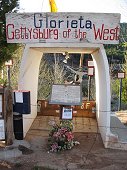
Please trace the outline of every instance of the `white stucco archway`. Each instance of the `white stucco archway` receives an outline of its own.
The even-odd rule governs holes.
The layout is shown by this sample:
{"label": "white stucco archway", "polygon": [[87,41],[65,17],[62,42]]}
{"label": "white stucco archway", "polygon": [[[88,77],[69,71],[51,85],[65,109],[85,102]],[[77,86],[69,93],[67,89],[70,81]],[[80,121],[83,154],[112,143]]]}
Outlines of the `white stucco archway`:
{"label": "white stucco archway", "polygon": [[110,116],[111,108],[110,110],[111,105],[110,98],[111,98],[110,89],[110,81],[109,68],[106,54],[103,45],[99,44],[82,43],[78,44],[74,43],[45,43],[47,44],[41,43],[38,43],[34,44],[27,44],[24,50],[24,52],[21,64],[19,82],[19,90],[30,90],[31,94],[31,114],[27,115],[23,115],[23,126],[24,136],[25,136],[31,125],[37,115],[37,98],[38,78],[39,66],[41,58],[43,53],[62,53],[66,51],[70,53],[91,53],[94,61],[95,68],[96,86],[96,108],[97,112],[96,113],[97,117],[98,125],[105,147],[108,147],[108,144],[112,135],[110,132]]}

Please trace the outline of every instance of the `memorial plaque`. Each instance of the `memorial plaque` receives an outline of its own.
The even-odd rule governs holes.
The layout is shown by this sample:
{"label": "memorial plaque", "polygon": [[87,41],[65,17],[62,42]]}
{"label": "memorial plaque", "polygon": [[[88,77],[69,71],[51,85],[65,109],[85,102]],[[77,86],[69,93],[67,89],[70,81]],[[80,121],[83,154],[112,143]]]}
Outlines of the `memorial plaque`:
{"label": "memorial plaque", "polygon": [[81,90],[81,86],[79,85],[62,84],[61,85],[55,84],[53,85],[52,86],[51,97],[49,103],[49,104],[53,104],[68,105],[81,105],[82,103]]}

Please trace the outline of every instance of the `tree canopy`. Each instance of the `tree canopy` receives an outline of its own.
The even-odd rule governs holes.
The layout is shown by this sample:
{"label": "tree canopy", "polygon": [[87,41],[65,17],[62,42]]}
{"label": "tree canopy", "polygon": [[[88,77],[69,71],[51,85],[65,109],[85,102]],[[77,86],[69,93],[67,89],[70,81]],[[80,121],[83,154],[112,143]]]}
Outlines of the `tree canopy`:
{"label": "tree canopy", "polygon": [[112,63],[113,61],[116,62],[118,61],[118,63],[125,63],[125,60],[127,48],[127,23],[120,23],[120,33],[119,40],[119,44],[110,44],[104,45],[106,50],[107,56],[110,62]]}
{"label": "tree canopy", "polygon": [[0,68],[4,62],[10,59],[11,59],[13,53],[14,53],[18,46],[17,44],[8,44],[6,40],[6,22],[5,15],[6,13],[17,12],[19,5],[19,0],[0,0]]}

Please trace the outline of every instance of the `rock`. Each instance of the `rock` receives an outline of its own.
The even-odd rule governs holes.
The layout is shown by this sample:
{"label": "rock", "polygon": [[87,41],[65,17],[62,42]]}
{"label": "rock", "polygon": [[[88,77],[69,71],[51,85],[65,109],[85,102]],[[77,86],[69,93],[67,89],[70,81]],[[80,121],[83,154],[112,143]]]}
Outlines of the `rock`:
{"label": "rock", "polygon": [[22,145],[19,145],[18,148],[21,152],[22,150],[22,154],[27,155],[33,153],[33,150],[30,149]]}

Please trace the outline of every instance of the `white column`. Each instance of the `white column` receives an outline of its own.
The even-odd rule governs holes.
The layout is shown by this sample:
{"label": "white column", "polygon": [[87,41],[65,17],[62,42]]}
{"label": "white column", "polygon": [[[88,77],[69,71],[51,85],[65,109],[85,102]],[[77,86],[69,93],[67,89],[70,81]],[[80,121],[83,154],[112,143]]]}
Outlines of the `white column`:
{"label": "white column", "polygon": [[28,90],[30,91],[31,101],[31,114],[25,115],[23,115],[23,125],[24,137],[32,124],[34,120],[37,115],[37,95],[38,81],[38,77],[40,61],[42,56],[42,52],[40,52],[36,50],[31,48],[27,45],[26,45],[23,56],[20,69],[19,84],[19,90]]}
{"label": "white column", "polygon": [[99,50],[97,50],[93,53],[92,54],[95,65],[95,72],[96,90],[96,108],[97,112],[96,112],[98,123],[99,130],[101,134],[103,142],[106,148],[107,146],[108,135],[110,134],[110,121],[111,103],[110,85],[110,81],[109,68],[108,62],[104,47],[103,48],[103,44],[102,46],[100,46]]}

